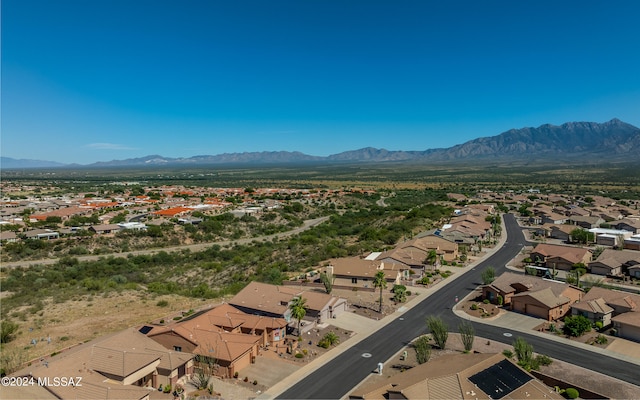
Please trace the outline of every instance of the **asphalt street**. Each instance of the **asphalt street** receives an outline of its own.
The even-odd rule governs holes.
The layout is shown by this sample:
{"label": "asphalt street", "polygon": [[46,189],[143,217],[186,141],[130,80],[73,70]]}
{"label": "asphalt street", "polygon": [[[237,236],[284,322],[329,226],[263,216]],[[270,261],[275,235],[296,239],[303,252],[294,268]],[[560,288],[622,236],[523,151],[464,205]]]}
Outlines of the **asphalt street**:
{"label": "asphalt street", "polygon": [[[488,266],[495,267],[497,276],[506,270],[505,265],[516,256],[527,243],[513,215],[505,214],[504,219],[506,229],[507,239],[503,247],[474,268],[443,287],[435,294],[424,299],[421,303],[402,314],[394,320],[313,372],[277,397],[283,399],[338,399],[344,396],[376,369],[379,362],[384,362],[417,337],[428,332],[425,321],[427,316],[440,316],[448,325],[450,331],[456,331],[461,319],[452,312],[456,297],[463,298],[482,283],[481,276],[482,270]],[[635,384],[639,375],[637,365],[610,357],[594,353],[565,344],[518,332],[510,332],[504,328],[483,324],[473,323],[477,336],[509,344],[518,336],[522,337],[532,344],[536,352],[577,365]]]}

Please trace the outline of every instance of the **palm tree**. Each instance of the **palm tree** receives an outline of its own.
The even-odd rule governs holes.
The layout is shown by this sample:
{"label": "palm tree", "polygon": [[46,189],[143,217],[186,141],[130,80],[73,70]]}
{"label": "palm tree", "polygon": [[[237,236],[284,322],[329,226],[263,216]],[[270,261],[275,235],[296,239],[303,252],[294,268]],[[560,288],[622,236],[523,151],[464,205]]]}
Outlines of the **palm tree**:
{"label": "palm tree", "polygon": [[437,259],[437,253],[435,249],[430,249],[426,257],[425,261],[427,264],[434,265]]}
{"label": "palm tree", "polygon": [[298,335],[301,335],[300,327],[301,323],[301,320],[305,317],[307,308],[306,303],[306,299],[300,296],[293,298],[289,305],[289,309],[291,312],[291,316],[297,320],[298,326]]}
{"label": "palm tree", "polygon": [[374,277],[373,285],[377,288],[378,286],[380,289],[379,308],[379,312],[382,313],[382,307],[383,297],[382,293],[383,289],[387,287],[387,284],[384,272],[385,271],[379,270]]}

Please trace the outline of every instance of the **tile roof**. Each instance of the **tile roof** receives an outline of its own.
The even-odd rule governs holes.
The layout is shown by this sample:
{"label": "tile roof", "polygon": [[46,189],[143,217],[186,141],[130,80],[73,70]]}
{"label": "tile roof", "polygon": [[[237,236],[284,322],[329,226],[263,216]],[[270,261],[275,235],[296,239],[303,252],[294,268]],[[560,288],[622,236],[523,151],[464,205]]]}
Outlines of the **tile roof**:
{"label": "tile roof", "polygon": [[145,367],[154,365],[173,370],[193,358],[191,354],[168,351],[162,346],[133,329],[128,329],[112,335],[105,336],[62,352],[56,356],[37,362],[14,374],[16,376],[29,376],[52,379],[60,376],[75,377],[82,377],[81,386],[56,386],[47,388],[59,398],[68,399],[95,399],[108,398],[128,400],[146,399],[150,392],[148,388],[143,388],[131,385],[124,385],[120,382],[113,379],[108,379],[104,374],[108,374],[112,376],[124,377]]}
{"label": "tile roof", "polygon": [[612,290],[594,286],[585,295],[582,300],[582,302],[594,300],[601,298],[609,305],[627,308],[640,311],[640,295],[630,293],[616,290]]}
{"label": "tile roof", "polygon": [[566,289],[571,286],[563,282],[545,279],[539,277],[511,272],[505,272],[494,280],[489,286],[493,287],[505,293],[516,293],[516,286],[528,287],[527,293],[531,293],[544,290],[549,289],[554,296],[561,296]]}
{"label": "tile roof", "polygon": [[577,263],[582,262],[584,258],[591,251],[585,248],[566,246],[555,245],[542,243],[537,245],[531,253],[538,253],[546,257],[559,257],[573,263]]}
{"label": "tile roof", "polygon": [[407,399],[444,399],[491,398],[496,393],[485,393],[469,380],[474,375],[506,362],[530,378],[529,382],[519,385],[517,389],[508,394],[508,398],[515,399],[540,398],[563,399],[554,390],[541,383],[500,354],[457,354],[444,356],[412,368],[402,373],[390,377],[384,381],[370,384],[364,384],[349,394],[349,398],[374,399],[402,398]]}
{"label": "tile roof", "polygon": [[584,299],[572,305],[572,307],[578,310],[590,312],[598,314],[608,314],[614,311],[610,306],[608,306],[603,298],[597,298],[597,299],[585,301]]}

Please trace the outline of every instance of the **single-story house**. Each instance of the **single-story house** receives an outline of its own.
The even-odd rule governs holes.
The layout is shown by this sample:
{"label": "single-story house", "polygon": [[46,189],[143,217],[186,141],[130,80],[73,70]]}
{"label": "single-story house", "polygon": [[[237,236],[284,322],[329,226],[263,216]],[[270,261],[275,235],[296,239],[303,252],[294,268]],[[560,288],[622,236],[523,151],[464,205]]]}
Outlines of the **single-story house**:
{"label": "single-story house", "polygon": [[148,337],[165,347],[174,351],[188,353],[195,355],[202,361],[215,360],[215,364],[219,366],[213,373],[219,376],[230,378],[235,372],[239,371],[254,362],[259,352],[261,337],[254,335],[247,335],[240,333],[230,333],[217,326],[209,324],[200,324],[194,319],[170,325],[161,329],[155,329],[149,333]]}
{"label": "single-story house", "polygon": [[18,241],[17,236],[15,232],[11,231],[3,231],[1,232],[0,233],[0,242],[7,243],[12,243]]}
{"label": "single-story house", "polygon": [[108,398],[129,400],[148,400],[160,385],[174,384],[184,382],[187,376],[193,372],[193,355],[168,350],[134,329],[128,329],[117,334],[106,336],[64,351],[57,355],[33,362],[26,368],[11,375],[53,381],[62,377],[75,379],[72,385],[49,385],[42,389],[42,393],[33,393],[33,398],[47,398],[51,395],[59,399],[87,399]]}
{"label": "single-story house", "polygon": [[58,232],[47,229],[36,229],[30,230],[25,232],[24,234],[27,239],[42,239],[47,240],[58,239],[60,236]]}
{"label": "single-story house", "polygon": [[117,224],[105,224],[101,225],[94,225],[89,227],[89,230],[97,234],[109,234],[117,232],[121,230],[122,228]]}
{"label": "single-story house", "polygon": [[640,233],[640,220],[634,219],[624,219],[612,226],[616,229],[627,231],[637,234]]}
{"label": "single-story house", "polygon": [[598,216],[571,216],[568,221],[570,224],[574,225],[579,226],[585,229],[596,228],[606,221]]}
{"label": "single-story house", "polygon": [[254,281],[250,283],[229,301],[232,306],[246,313],[274,317],[280,317],[290,322],[292,327],[298,325],[293,322],[290,314],[289,305],[294,298],[301,297],[306,300],[307,313],[303,321],[307,321],[301,327],[304,332],[312,328],[317,323],[322,324],[348,310],[347,300],[318,291],[296,286],[284,286],[267,284]]}
{"label": "single-story house", "polygon": [[491,283],[482,287],[483,298],[495,303],[499,303],[498,296],[500,296],[504,305],[508,306],[510,310],[552,321],[559,319],[568,313],[572,304],[580,300],[583,295],[583,291],[576,287],[561,282],[510,272],[505,272]]}
{"label": "single-story house", "polygon": [[622,276],[627,274],[630,267],[640,264],[640,252],[629,250],[622,250],[604,249],[596,260],[589,263],[588,266],[591,273],[593,274],[609,276]]}
{"label": "single-story house", "polygon": [[461,354],[447,355],[417,366],[385,379],[363,384],[349,394],[348,399],[384,400],[384,399],[469,399],[479,398],[484,399],[499,398],[528,400],[529,399],[563,399],[562,396],[501,354]]}
{"label": "single-story house", "polygon": [[247,314],[228,304],[223,304],[201,313],[187,320],[173,323],[164,327],[150,326],[146,327],[146,335],[171,350],[192,353],[202,357],[213,359],[220,367],[215,373],[221,376],[230,377],[254,361],[261,348],[272,345],[277,346],[284,341],[287,326],[287,322],[284,318],[269,317]]}
{"label": "single-story house", "polygon": [[613,326],[617,331],[616,335],[622,338],[635,341],[640,342],[640,314],[639,310],[634,312],[629,312],[616,316],[612,318]]}
{"label": "single-story house", "polygon": [[580,301],[572,305],[572,315],[581,315],[589,319],[594,324],[597,322],[601,322],[603,327],[609,326],[611,324],[611,320],[613,316],[614,309],[607,304],[603,298],[599,297],[594,299],[586,299],[584,298]]}
{"label": "single-story house", "polygon": [[577,247],[557,245],[547,244],[538,244],[531,253],[530,258],[537,263],[543,263],[547,268],[565,270],[571,270],[573,265],[581,263],[587,265],[591,260],[592,253],[589,249]]}
{"label": "single-story house", "polygon": [[357,288],[372,289],[375,275],[380,271],[383,271],[388,285],[400,284],[402,278],[409,276],[409,267],[404,264],[390,262],[388,257],[383,261],[376,259],[382,255],[378,254],[376,258],[345,257],[330,260],[325,272],[334,277],[334,287],[347,288]]}

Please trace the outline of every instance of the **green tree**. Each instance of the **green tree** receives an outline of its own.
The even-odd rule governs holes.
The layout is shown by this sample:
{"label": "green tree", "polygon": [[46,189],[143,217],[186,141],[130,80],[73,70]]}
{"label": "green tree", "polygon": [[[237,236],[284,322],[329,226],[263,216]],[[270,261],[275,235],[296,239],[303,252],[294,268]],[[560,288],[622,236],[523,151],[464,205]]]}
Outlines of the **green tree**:
{"label": "green tree", "polygon": [[595,234],[586,230],[581,228],[576,228],[578,229],[575,229],[570,232],[570,236],[573,241],[576,242],[584,244],[588,244],[589,242],[593,243],[595,239]]}
{"label": "green tree", "polygon": [[495,270],[492,266],[488,266],[482,271],[481,276],[482,280],[485,285],[487,285],[491,283],[495,280]]}
{"label": "green tree", "polygon": [[298,296],[293,298],[289,305],[289,309],[291,312],[291,316],[297,320],[298,330],[298,335],[302,335],[300,329],[302,319],[306,316],[307,307],[306,304],[306,299],[300,296]]}
{"label": "green tree", "polygon": [[458,328],[465,351],[468,352],[472,350],[475,335],[475,331],[471,323],[467,321],[464,321],[459,324]]}
{"label": "green tree", "polygon": [[382,313],[383,295],[383,291],[387,286],[387,282],[385,276],[384,271],[380,270],[375,274],[373,282],[373,286],[380,289],[379,304],[379,312]]}
{"label": "green tree", "polygon": [[332,274],[322,273],[320,275],[320,279],[324,286],[327,294],[331,294],[333,286],[334,280],[334,278]]}
{"label": "green tree", "polygon": [[418,364],[423,364],[427,362],[430,358],[431,352],[431,346],[429,343],[429,338],[426,334],[418,338],[415,342],[414,347],[416,353],[416,357]]}
{"label": "green tree", "polygon": [[443,350],[445,349],[447,338],[448,340],[448,328],[445,322],[439,317],[430,316],[426,319],[427,326],[439,348]]}
{"label": "green tree", "polygon": [[533,346],[526,342],[526,340],[521,337],[517,337],[513,344],[514,351],[516,355],[519,365],[526,369],[530,365],[533,358]]}
{"label": "green tree", "polygon": [[578,337],[583,335],[591,330],[591,321],[587,318],[581,315],[577,315],[575,316],[569,316],[565,317],[564,322],[564,328],[565,333],[571,336]]}

